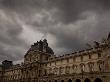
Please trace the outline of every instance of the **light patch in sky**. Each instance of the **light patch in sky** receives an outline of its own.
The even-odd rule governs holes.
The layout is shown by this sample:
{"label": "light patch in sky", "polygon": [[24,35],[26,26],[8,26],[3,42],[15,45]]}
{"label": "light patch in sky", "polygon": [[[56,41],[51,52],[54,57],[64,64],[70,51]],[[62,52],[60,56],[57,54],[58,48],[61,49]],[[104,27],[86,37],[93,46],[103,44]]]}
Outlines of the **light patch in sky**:
{"label": "light patch in sky", "polygon": [[21,26],[23,27],[23,31],[22,32],[19,36],[20,38],[24,40],[27,44],[31,44],[39,40],[41,40],[41,37],[44,35],[42,33],[33,29],[29,28],[29,26],[25,25]]}

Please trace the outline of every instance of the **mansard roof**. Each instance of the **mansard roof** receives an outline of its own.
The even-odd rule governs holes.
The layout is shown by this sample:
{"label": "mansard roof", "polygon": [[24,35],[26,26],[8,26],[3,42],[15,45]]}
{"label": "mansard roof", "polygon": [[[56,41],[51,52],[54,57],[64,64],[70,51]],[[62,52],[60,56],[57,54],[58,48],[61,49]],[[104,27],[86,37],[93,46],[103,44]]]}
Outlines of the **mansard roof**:
{"label": "mansard roof", "polygon": [[32,45],[31,44],[31,48],[27,51],[27,55],[30,51],[39,51],[44,52],[50,54],[54,54],[53,50],[51,50],[53,49],[49,47],[46,39],[45,38],[42,42],[42,40],[38,41]]}

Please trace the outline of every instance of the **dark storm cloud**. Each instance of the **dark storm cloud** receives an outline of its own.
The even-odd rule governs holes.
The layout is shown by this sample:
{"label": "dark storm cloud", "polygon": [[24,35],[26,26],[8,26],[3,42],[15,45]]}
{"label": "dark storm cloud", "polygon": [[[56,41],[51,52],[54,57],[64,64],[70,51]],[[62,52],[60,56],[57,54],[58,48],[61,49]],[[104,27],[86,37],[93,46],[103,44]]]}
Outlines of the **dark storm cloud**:
{"label": "dark storm cloud", "polygon": [[43,9],[46,4],[44,2],[46,1],[44,0],[45,1],[41,0],[2,0],[1,3],[2,8],[7,9],[7,11],[12,11],[13,12],[14,11],[18,13],[23,15],[30,16],[31,13],[35,13],[35,12],[40,10],[42,7]]}
{"label": "dark storm cloud", "polygon": [[24,41],[18,38],[20,37],[18,35],[22,32],[22,28],[21,25],[18,24],[15,19],[14,14],[12,15],[9,14],[11,13],[7,13],[3,10],[0,10],[0,61],[2,61],[6,59],[11,60],[16,60],[22,57],[23,57],[22,52],[25,53],[23,52],[25,48],[26,47],[27,47],[26,43],[24,43]]}
{"label": "dark storm cloud", "polygon": [[[63,47],[67,47],[65,48],[69,49],[76,47],[79,48],[84,45],[81,44],[86,44],[86,42],[84,42],[84,37],[87,37],[85,38],[91,37],[91,39],[89,38],[90,40],[89,41],[93,39],[94,40],[98,40],[102,37],[103,37],[108,33],[110,29],[109,25],[110,21],[109,23],[110,20],[108,19],[110,15],[109,16],[110,6],[110,1],[108,0],[104,1],[106,0],[56,0],[58,1],[54,0],[50,0],[49,2],[49,6],[52,6],[52,8],[56,8],[57,10],[58,11],[54,13],[52,17],[54,18],[52,19],[59,21],[57,22],[62,22],[66,27],[63,27],[63,25],[62,26],[53,30],[52,25],[51,25],[49,29],[52,29],[48,31],[53,34],[57,37],[58,41],[58,43],[57,43],[61,48],[61,46]],[[76,32],[74,31],[77,31],[73,28],[75,22],[78,21],[80,22],[81,20],[86,22],[91,21],[88,23],[83,23],[86,25],[81,26],[80,29]],[[63,30],[64,28],[68,28],[68,26],[68,24],[73,24],[73,26],[73,27],[71,27],[76,34],[75,34],[71,32],[70,31],[70,35],[69,35],[65,33],[69,30],[67,29],[68,30]],[[88,20],[87,18],[89,14],[91,16],[92,14],[97,15],[94,17],[99,17],[93,20]],[[82,32],[78,35],[76,35],[79,30],[82,30],[80,31]],[[77,37],[82,35],[85,35],[83,36],[82,36],[83,38],[79,38]],[[85,12],[86,12],[87,12],[87,14],[83,15],[80,15]],[[34,24],[37,26],[38,24],[35,22]],[[40,30],[42,30],[45,28],[41,28],[40,26]],[[59,29],[60,27],[60,32],[59,33]],[[49,24],[51,21],[50,19]],[[89,11],[91,13],[88,13]],[[93,22],[94,21],[96,22]]]}
{"label": "dark storm cloud", "polygon": [[108,0],[56,0],[58,1],[54,0],[50,0],[50,3],[52,4],[49,4],[57,8],[58,8],[59,12],[56,14],[61,16],[59,17],[62,21],[66,23],[70,23],[77,20],[78,19],[82,19],[79,15],[81,14],[79,13],[83,13],[82,12],[90,10],[98,12],[96,11],[102,11],[109,10],[110,8],[110,1]]}
{"label": "dark storm cloud", "polygon": [[[108,0],[0,0],[0,60],[8,59],[16,61],[23,57],[23,56],[25,52],[24,52],[30,44],[27,44],[25,38],[31,41],[32,37],[28,37],[29,33],[34,36],[39,31],[44,34],[49,34],[53,36],[53,37],[57,40],[53,42],[52,46],[55,51],[58,51],[55,53],[59,53],[65,51],[70,51],[79,50],[83,48],[85,48],[85,44],[92,41],[101,39],[101,38],[106,36],[110,29],[110,1]],[[50,37],[47,38],[50,39]]]}

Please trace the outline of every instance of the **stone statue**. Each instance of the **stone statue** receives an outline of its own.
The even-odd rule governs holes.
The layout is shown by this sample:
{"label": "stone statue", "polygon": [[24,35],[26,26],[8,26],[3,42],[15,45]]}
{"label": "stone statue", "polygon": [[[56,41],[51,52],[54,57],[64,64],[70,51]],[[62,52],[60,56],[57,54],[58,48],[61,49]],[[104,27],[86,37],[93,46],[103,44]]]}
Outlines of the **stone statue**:
{"label": "stone statue", "polygon": [[96,41],[94,41],[94,47],[97,48],[100,46],[100,43]]}

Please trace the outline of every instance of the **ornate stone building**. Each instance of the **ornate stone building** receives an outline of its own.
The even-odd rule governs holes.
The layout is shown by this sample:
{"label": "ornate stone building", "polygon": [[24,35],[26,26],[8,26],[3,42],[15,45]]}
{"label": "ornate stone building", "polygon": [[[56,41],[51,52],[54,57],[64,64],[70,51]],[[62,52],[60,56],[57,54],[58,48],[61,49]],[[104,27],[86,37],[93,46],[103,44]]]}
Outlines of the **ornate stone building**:
{"label": "ornate stone building", "polygon": [[108,37],[101,42],[94,42],[95,44],[94,46],[88,49],[63,55],[58,57],[54,55],[54,53],[52,49],[48,46],[47,40],[40,41],[35,43],[31,47],[27,52],[24,57],[24,62],[21,64],[13,65],[11,61],[6,61],[2,62],[2,66],[0,66],[0,82],[110,82],[110,34]]}

